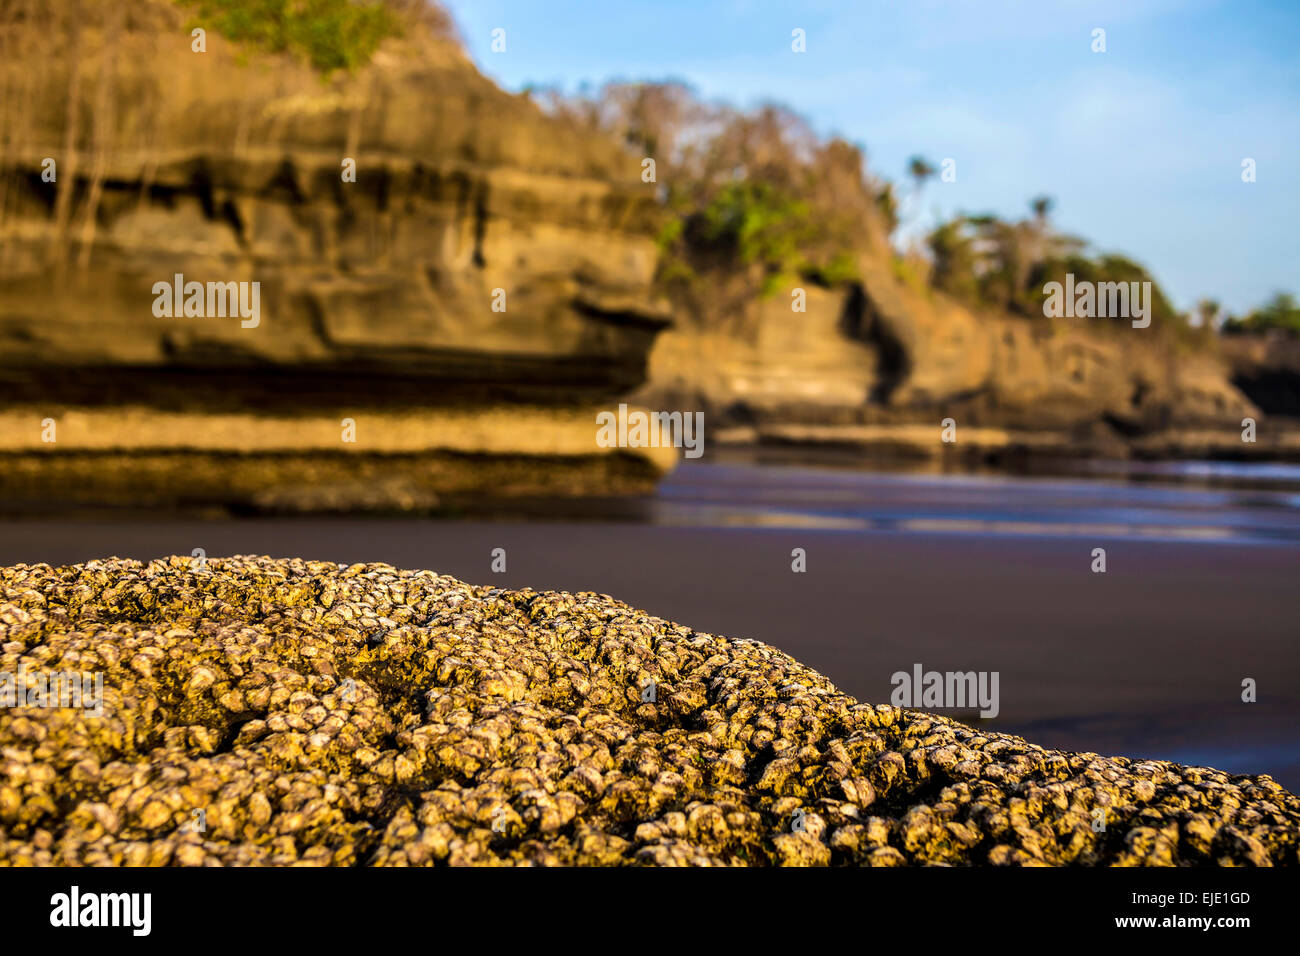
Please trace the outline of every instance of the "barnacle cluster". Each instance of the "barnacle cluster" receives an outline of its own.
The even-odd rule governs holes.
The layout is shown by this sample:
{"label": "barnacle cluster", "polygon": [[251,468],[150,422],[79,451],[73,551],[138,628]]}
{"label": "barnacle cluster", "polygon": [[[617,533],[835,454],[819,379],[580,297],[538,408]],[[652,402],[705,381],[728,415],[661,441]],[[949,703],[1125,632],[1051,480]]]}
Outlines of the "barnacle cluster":
{"label": "barnacle cluster", "polygon": [[1239,776],[1169,763],[1056,752],[935,715],[858,702],[773,646],[705,634],[651,616],[603,595],[476,587],[433,572],[259,557],[205,560],[176,557],[146,563],[113,559],[60,568],[38,565],[0,568],[0,672],[103,674],[102,707],[0,706],[0,865],[385,865],[482,864],[821,865],[1000,864],[1023,865],[1274,865],[1300,863],[1300,800],[1266,776]]}

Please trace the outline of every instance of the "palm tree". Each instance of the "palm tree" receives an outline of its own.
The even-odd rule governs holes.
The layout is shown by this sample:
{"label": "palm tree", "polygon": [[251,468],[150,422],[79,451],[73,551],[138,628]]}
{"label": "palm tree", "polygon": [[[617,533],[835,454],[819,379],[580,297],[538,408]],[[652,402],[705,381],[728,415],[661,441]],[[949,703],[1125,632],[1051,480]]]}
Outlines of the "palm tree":
{"label": "palm tree", "polygon": [[936,167],[923,157],[915,154],[908,162],[908,172],[914,181],[914,187],[907,201],[908,211],[905,218],[911,220],[914,216],[919,219],[921,215],[920,196],[926,181],[937,173]]}
{"label": "palm tree", "polygon": [[1067,237],[1056,237],[1049,221],[1049,216],[1055,201],[1049,196],[1040,194],[1032,199],[1029,204],[1033,218],[1016,224],[1012,271],[1014,279],[1014,287],[1018,294],[1025,290],[1028,277],[1036,267],[1064,251],[1068,244],[1062,241]]}
{"label": "palm tree", "polygon": [[915,182],[915,189],[918,194],[927,180],[936,174],[937,170],[930,162],[920,155],[914,155],[908,162],[908,172]]}
{"label": "palm tree", "polygon": [[1197,305],[1197,314],[1200,320],[1200,327],[1208,329],[1214,329],[1221,307],[1219,303],[1215,300],[1206,298],[1199,301]]}

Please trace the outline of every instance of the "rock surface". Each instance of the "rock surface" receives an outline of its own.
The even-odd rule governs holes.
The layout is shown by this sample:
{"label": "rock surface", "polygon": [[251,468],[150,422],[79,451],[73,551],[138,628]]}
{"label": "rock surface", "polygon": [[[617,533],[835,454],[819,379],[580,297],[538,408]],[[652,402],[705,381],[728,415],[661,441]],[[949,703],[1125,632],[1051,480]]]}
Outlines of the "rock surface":
{"label": "rock surface", "polygon": [[[1300,457],[1295,425],[1273,420],[1269,413],[1295,414],[1278,401],[1263,410],[1240,389],[1295,394],[1295,370],[1277,368],[1260,389],[1212,347],[1192,348],[1152,328],[1140,329],[1104,320],[1050,320],[975,313],[940,293],[910,287],[891,272],[880,253],[864,250],[858,261],[862,279],[837,288],[806,288],[807,312],[792,312],[788,294],[752,302],[743,317],[723,324],[717,317],[684,317],[655,341],[648,383],[634,397],[641,405],[705,408],[715,429],[732,429],[740,442],[825,443],[931,456],[955,450],[939,443],[939,423],[950,416],[957,423],[959,451],[1115,457]],[[970,445],[967,440],[975,428],[1000,428],[1006,436],[992,445]],[[1241,442],[1242,419],[1264,421],[1256,444]],[[911,439],[906,428],[927,425],[922,441]],[[882,429],[872,437],[860,432],[864,426]]]}
{"label": "rock surface", "polygon": [[[122,18],[119,3],[29,5],[4,38],[0,83],[13,106],[0,114],[0,406],[38,409],[37,421],[70,411],[128,406],[192,412],[196,434],[213,426],[207,415],[254,412],[283,416],[456,406],[480,411],[513,402],[579,408],[627,396],[652,408],[705,410],[712,439],[837,444],[946,456],[934,435],[946,416],[967,428],[1004,429],[1008,439],[962,447],[962,454],[1297,456],[1297,436],[1265,423],[1255,444],[1241,442],[1242,418],[1296,414],[1295,361],[1250,361],[1179,347],[1145,330],[978,315],[900,275],[885,244],[857,250],[858,281],[808,291],[808,312],[793,314],[784,294],[769,300],[727,292],[740,267],[710,277],[707,315],[671,314],[654,280],[660,257],[654,240],[667,214],[641,177],[640,157],[543,112],[528,96],[507,94],[479,73],[451,37],[418,26],[387,42],[357,75],[322,78],[286,56],[244,55],[211,30],[205,53],[192,53],[185,18],[170,1],[141,0]],[[244,329],[239,318],[156,316],[154,284],[185,281],[260,283],[259,324]],[[64,476],[27,457],[21,464],[53,503],[82,504],[63,496]],[[160,470],[150,466],[129,477],[139,487],[156,488]],[[344,486],[355,478],[326,467],[321,481]],[[898,428],[923,424],[931,430],[917,443]],[[116,469],[126,475],[134,448],[121,447]],[[496,487],[493,462],[477,478],[483,489]],[[895,429],[878,441],[861,426]]]}
{"label": "rock surface", "polygon": [[516,864],[856,865],[1295,865],[1300,844],[1300,800],[1266,776],[1238,776],[1163,762],[1055,752],[933,715],[854,701],[818,674],[773,647],[695,632],[600,595],[488,589],[426,571],[248,557],[205,561],[176,557],[146,564],[115,559],[56,569],[43,565],[0,568],[0,672],[103,672],[103,713],[24,707],[0,708],[0,864],[345,865]]}
{"label": "rock surface", "polygon": [[[669,319],[652,290],[658,208],[636,162],[611,143],[581,140],[523,96],[508,95],[479,73],[451,37],[414,22],[354,75],[319,76],[290,57],[239,50],[210,29],[206,53],[193,53],[184,13],[170,0],[139,0],[124,17],[121,3],[94,1],[27,5],[0,38],[0,87],[11,106],[0,114],[0,511],[177,508],[231,512],[425,511],[454,506],[457,498],[647,493],[677,454],[598,447],[595,412],[643,381],[650,344]],[[159,315],[155,287],[180,275],[186,283],[257,283],[259,312],[248,328],[240,315]],[[347,422],[355,422],[356,443],[339,439]]]}
{"label": "rock surface", "polygon": [[[525,97],[508,95],[479,73],[453,40],[412,25],[355,75],[322,79],[286,56],[244,56],[211,30],[206,53],[192,53],[183,15],[172,3],[147,0],[125,22],[112,20],[115,4],[96,3],[69,15],[62,4],[16,28],[0,67],[0,82],[25,105],[0,116],[0,386],[8,400],[150,402],[166,407],[312,406],[343,393],[373,403],[429,404],[520,396],[545,403],[604,399],[640,384],[652,338],[669,320],[651,292],[658,215],[651,187],[639,181],[639,164],[611,143],[579,140]],[[159,317],[152,287],[179,274],[188,282],[260,282],[260,323],[244,329],[238,317]],[[55,182],[42,180],[45,159],[57,161]],[[81,126],[76,117],[94,114],[113,121]],[[355,182],[345,178],[345,161],[355,161]]]}
{"label": "rock surface", "polygon": [[93,511],[101,508],[182,510],[229,514],[446,511],[468,502],[535,496],[555,498],[589,495],[648,494],[678,459],[675,447],[622,449],[597,445],[596,409],[515,405],[468,408],[431,408],[403,412],[339,407],[335,414],[277,416],[230,413],[173,412],[135,406],[62,410],[46,419],[50,406],[0,409],[0,513],[24,514],[52,506]]}
{"label": "rock surface", "polygon": [[1274,333],[1227,335],[1222,338],[1222,350],[1230,366],[1233,383],[1246,394],[1267,414],[1300,418],[1300,337]]}

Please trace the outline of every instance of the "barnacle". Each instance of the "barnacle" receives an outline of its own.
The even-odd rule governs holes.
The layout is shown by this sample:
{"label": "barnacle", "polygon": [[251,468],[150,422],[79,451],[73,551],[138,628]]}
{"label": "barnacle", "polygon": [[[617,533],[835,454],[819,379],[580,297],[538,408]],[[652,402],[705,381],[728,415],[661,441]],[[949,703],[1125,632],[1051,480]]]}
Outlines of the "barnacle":
{"label": "barnacle", "polygon": [[758,642],[730,640],[656,618],[603,595],[477,587],[428,571],[258,557],[172,558],[147,563],[113,559],[60,568],[38,565],[0,568],[0,669],[103,674],[102,716],[79,707],[0,707],[0,863],[50,865],[415,865],[448,864],[855,865],[956,864],[1269,865],[1298,863],[1300,800],[1266,776],[1239,776],[1164,762],[1055,752],[935,715],[858,702],[783,652]]}

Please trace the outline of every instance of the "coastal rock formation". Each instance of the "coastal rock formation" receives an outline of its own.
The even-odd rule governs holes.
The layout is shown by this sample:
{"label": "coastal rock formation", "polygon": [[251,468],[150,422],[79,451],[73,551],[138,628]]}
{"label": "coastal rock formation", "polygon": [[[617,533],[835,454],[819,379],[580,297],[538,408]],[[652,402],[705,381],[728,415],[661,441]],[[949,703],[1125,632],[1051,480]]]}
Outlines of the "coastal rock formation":
{"label": "coastal rock formation", "polygon": [[182,507],[224,512],[431,511],[468,497],[646,493],[676,457],[598,447],[595,412],[642,382],[651,342],[670,319],[652,289],[658,209],[636,163],[610,142],[580,139],[524,96],[508,95],[480,74],[425,4],[388,4],[411,20],[357,72],[323,77],[287,54],[251,53],[208,29],[204,51],[193,50],[186,15],[170,0],[146,0],[125,10],[116,0],[78,4],[16,4],[0,36],[0,258],[0,510]]}
{"label": "coastal rock formation", "polygon": [[[661,229],[668,213],[641,175],[640,156],[488,81],[438,25],[413,22],[354,73],[322,77],[286,54],[249,53],[209,29],[204,51],[193,50],[186,16],[170,1],[80,3],[14,4],[0,42],[0,252],[0,406],[58,420],[65,412],[126,406],[193,413],[187,431],[205,432],[213,414],[253,413],[336,421],[361,409],[496,408],[505,402],[578,409],[627,397],[653,408],[704,409],[717,439],[874,445],[940,455],[933,426],[947,416],[969,429],[1001,429],[1005,438],[961,446],[981,453],[1025,450],[1087,454],[1268,454],[1282,452],[1276,428],[1262,428],[1257,445],[1240,442],[1241,418],[1295,413],[1294,363],[1223,358],[1157,337],[1154,330],[976,314],[904,275],[884,238],[855,251],[857,280],[808,289],[808,312],[793,313],[787,295],[759,299],[735,262],[707,274],[704,315],[672,314],[656,283]],[[257,319],[229,315],[167,315],[155,290],[189,283],[257,286]],[[57,498],[65,484],[37,475],[36,486]],[[899,429],[923,424],[932,429],[920,444]],[[157,470],[135,476],[152,488]],[[121,467],[139,449],[121,447]]]}
{"label": "coastal rock formation", "polygon": [[[605,400],[641,383],[650,343],[669,318],[654,296],[656,204],[635,163],[610,142],[582,141],[524,97],[507,94],[477,72],[453,39],[414,23],[358,73],[322,78],[286,55],[246,55],[210,29],[205,52],[194,52],[184,15],[171,3],[146,2],[123,17],[118,4],[93,2],[75,10],[60,3],[10,25],[0,74],[10,106],[0,121],[0,393],[7,401],[148,402],[165,407],[311,407],[346,394],[356,402],[416,406],[519,398],[546,403]],[[259,283],[259,322],[245,327],[239,316],[159,316],[154,286],[182,282]]]}
{"label": "coastal rock formation", "polygon": [[[175,557],[146,564],[115,559],[55,569],[41,564],[0,571],[0,863],[48,865],[415,865],[570,864],[721,865],[1292,865],[1300,863],[1300,800],[1266,776],[1240,776],[1159,761],[1056,752],[930,714],[859,702],[774,647],[697,632],[646,614],[603,595],[481,588],[427,571],[249,557],[196,561]],[[57,674],[102,674],[102,694],[61,709],[13,699],[15,674],[36,689]]]}
{"label": "coastal rock formation", "polygon": [[1224,336],[1222,342],[1223,352],[1229,364],[1234,384],[1246,394],[1267,414],[1300,418],[1300,338],[1274,333],[1262,335],[1243,334]]}
{"label": "coastal rock formation", "polygon": [[0,409],[0,512],[26,514],[52,508],[158,510],[210,514],[354,513],[436,512],[482,501],[538,496],[555,497],[652,493],[658,480],[676,465],[678,450],[671,446],[637,448],[601,447],[596,443],[596,408],[511,405],[396,410],[337,405],[335,414],[270,415],[241,412],[164,411],[144,406],[62,409],[48,418],[49,405]]}
{"label": "coastal rock formation", "polygon": [[[807,312],[792,312],[788,294],[753,302],[743,320],[724,323],[717,317],[682,323],[660,336],[650,357],[650,382],[634,396],[641,404],[707,408],[716,426],[730,427],[737,440],[855,445],[939,455],[938,422],[949,416],[968,428],[1002,430],[1002,439],[979,448],[991,454],[1017,448],[1075,455],[1201,454],[1297,453],[1294,444],[1283,449],[1271,430],[1262,444],[1242,447],[1241,418],[1266,416],[1239,388],[1246,375],[1233,376],[1228,361],[1211,351],[1183,347],[1157,332],[1104,320],[1031,320],[1003,315],[978,315],[940,293],[911,287],[892,272],[881,257],[865,251],[858,260],[861,279],[832,288],[807,288]],[[933,425],[918,444],[905,426]]]}

